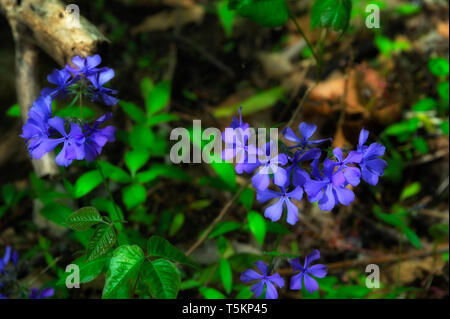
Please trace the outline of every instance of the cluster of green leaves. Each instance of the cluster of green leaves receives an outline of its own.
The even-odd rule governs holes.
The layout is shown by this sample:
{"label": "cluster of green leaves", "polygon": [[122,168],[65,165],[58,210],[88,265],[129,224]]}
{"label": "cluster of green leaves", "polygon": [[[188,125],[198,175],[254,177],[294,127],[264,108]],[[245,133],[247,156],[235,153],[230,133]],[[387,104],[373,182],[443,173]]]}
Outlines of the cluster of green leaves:
{"label": "cluster of green leaves", "polygon": [[[424,135],[428,135],[432,136],[438,134],[445,135],[449,135],[449,122],[448,118],[449,110],[449,61],[443,58],[434,58],[429,61],[428,66],[430,73],[436,77],[437,81],[437,88],[436,97],[425,97],[414,103],[406,119],[388,126],[381,135],[384,145],[386,145],[389,155],[389,165],[386,171],[386,176],[396,182],[401,180],[404,163],[413,158],[413,150],[419,154],[426,154],[429,150],[428,143]],[[392,144],[389,138],[394,138],[399,142],[405,144],[401,149],[401,154]]]}
{"label": "cluster of green leaves", "polygon": [[22,190],[16,190],[14,186],[11,184],[6,184],[2,187],[1,191],[1,195],[0,197],[2,200],[0,203],[0,218],[9,210],[16,206],[22,198],[26,195],[26,191]]}

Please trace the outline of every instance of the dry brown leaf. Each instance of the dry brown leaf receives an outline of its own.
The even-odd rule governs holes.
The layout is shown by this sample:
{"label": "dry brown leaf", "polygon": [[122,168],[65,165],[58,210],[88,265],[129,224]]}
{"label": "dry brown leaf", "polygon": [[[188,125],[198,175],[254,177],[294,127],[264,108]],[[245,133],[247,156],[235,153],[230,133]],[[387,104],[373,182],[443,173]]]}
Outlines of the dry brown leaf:
{"label": "dry brown leaf", "polygon": [[329,79],[318,84],[311,92],[310,97],[313,100],[322,101],[326,100],[327,101],[335,101],[339,100],[342,95],[344,91],[345,83],[345,78],[341,73],[336,73],[331,75]]}
{"label": "dry brown leaf", "polygon": [[190,7],[178,9],[174,9],[169,11],[165,11],[148,17],[139,25],[133,28],[131,31],[133,35],[144,32],[161,31],[165,31],[174,27],[178,23],[180,27],[193,23],[201,23],[205,14],[205,9],[198,5]]}
{"label": "dry brown leaf", "polygon": [[437,29],[438,33],[447,39],[449,39],[449,21],[445,22],[439,22],[437,26]]}
{"label": "dry brown leaf", "polygon": [[342,148],[346,146],[351,145],[351,143],[345,138],[342,127],[338,126],[336,133],[333,139],[332,146],[334,147],[338,147]]}
{"label": "dry brown leaf", "polygon": [[[399,282],[402,284],[409,284],[413,282],[418,279],[420,280],[425,278],[426,275],[432,273],[436,274],[440,274],[442,269],[444,265],[444,261],[440,257],[434,258],[433,256],[429,256],[429,257],[421,259],[406,260],[400,263],[400,269]],[[381,272],[383,277],[383,273],[385,277],[381,279],[387,280],[392,283],[396,282],[397,278],[398,264],[394,264],[388,267],[385,271]]]}

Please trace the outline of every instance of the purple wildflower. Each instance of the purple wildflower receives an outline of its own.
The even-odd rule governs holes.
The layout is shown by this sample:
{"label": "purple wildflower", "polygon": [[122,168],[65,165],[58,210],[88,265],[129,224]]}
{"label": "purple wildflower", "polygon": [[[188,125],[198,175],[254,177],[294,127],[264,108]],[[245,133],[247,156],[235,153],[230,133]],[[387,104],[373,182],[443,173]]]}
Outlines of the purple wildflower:
{"label": "purple wildflower", "polygon": [[379,143],[373,143],[368,146],[364,145],[368,138],[369,132],[363,128],[360,133],[359,139],[359,143],[357,149],[362,155],[362,158],[359,164],[361,168],[362,175],[362,179],[371,185],[375,185],[378,183],[379,177],[384,175],[384,171],[387,166],[387,162],[378,157],[384,155],[385,151],[385,147]]}
{"label": "purple wildflower", "polygon": [[84,147],[85,139],[82,130],[79,125],[74,123],[70,123],[70,131],[67,135],[65,128],[65,123],[63,118],[57,117],[52,117],[48,122],[50,126],[58,131],[63,137],[55,139],[49,139],[53,146],[53,148],[62,143],[64,143],[62,149],[55,159],[58,165],[67,167],[71,164],[74,159],[80,160],[84,159],[85,155]]}
{"label": "purple wildflower", "polygon": [[349,205],[354,201],[355,197],[354,193],[349,189],[345,188],[346,184],[344,179],[339,178],[341,174],[333,174],[335,166],[335,162],[325,158],[324,165],[324,169],[322,173],[319,173],[318,166],[318,160],[313,161],[313,176],[317,179],[312,179],[305,183],[304,189],[308,196],[310,202],[314,202],[318,201],[319,209],[326,211],[331,211],[338,202],[344,205]]}
{"label": "purple wildflower", "polygon": [[302,280],[304,285],[304,286],[309,293],[312,293],[320,288],[317,282],[312,276],[319,278],[325,277],[327,273],[327,267],[322,264],[317,264],[310,267],[310,263],[320,258],[320,253],[316,248],[313,252],[306,256],[305,261],[303,267],[301,264],[299,259],[291,259],[290,263],[294,271],[299,271],[299,273],[295,275],[291,278],[290,289],[293,290],[298,290],[302,289]]}
{"label": "purple wildflower", "polygon": [[60,70],[54,69],[54,71],[49,75],[47,77],[48,82],[56,85],[56,88],[44,88],[40,94],[46,96],[48,95],[54,98],[61,96],[62,97],[66,97],[69,92],[67,89],[68,86],[72,84],[71,77],[71,73],[65,69]]}
{"label": "purple wildflower", "polygon": [[118,103],[118,99],[110,95],[117,94],[117,91],[112,89],[103,87],[103,85],[109,81],[113,78],[115,74],[113,69],[105,68],[97,73],[95,73],[87,76],[87,79],[91,82],[93,86],[93,90],[91,100],[94,101],[99,101],[99,102],[103,101],[106,105],[110,106],[114,106]]}
{"label": "purple wildflower", "polygon": [[296,151],[293,157],[289,157],[289,159],[292,164],[285,169],[289,178],[292,175],[292,186],[298,186],[302,187],[306,182],[310,180],[309,174],[299,166],[300,162],[316,159],[320,157],[321,153],[320,149],[314,148],[316,149],[311,149],[306,151],[302,153],[301,151]]}
{"label": "purple wildflower", "polygon": [[353,186],[357,186],[360,183],[361,173],[360,169],[356,167],[350,166],[352,164],[356,164],[361,162],[362,158],[362,154],[357,151],[351,151],[344,160],[343,154],[341,149],[338,147],[333,150],[333,153],[337,160],[335,165],[339,168],[336,173],[336,178],[345,179],[345,181]]}
{"label": "purple wildflower", "polygon": [[2,259],[0,259],[0,273],[4,273],[5,272],[4,269],[9,262],[11,258],[12,249],[10,246],[6,246],[4,255]]}
{"label": "purple wildflower", "polygon": [[249,124],[242,121],[242,115],[241,113],[242,109],[242,105],[239,109],[239,120],[234,116],[232,116],[232,122],[230,126],[230,127],[234,129],[238,128],[242,128],[240,129],[245,130],[248,128],[249,128]]}
{"label": "purple wildflower", "polygon": [[280,166],[287,165],[287,157],[284,153],[278,154],[275,142],[271,140],[265,147],[266,151],[259,157],[259,161],[261,164],[261,166],[256,173],[252,178],[252,183],[254,187],[258,190],[263,190],[267,189],[270,183],[270,174],[273,174],[274,183],[278,186],[283,187],[289,182],[288,176],[286,170]]}
{"label": "purple wildflower", "polygon": [[54,288],[45,288],[40,290],[36,288],[32,288],[29,297],[29,299],[43,299],[52,297],[54,294]]}
{"label": "purple wildflower", "polygon": [[278,221],[281,217],[285,206],[287,207],[287,219],[286,219],[289,224],[294,225],[298,220],[298,209],[296,205],[292,202],[292,198],[300,201],[303,195],[303,189],[297,186],[294,190],[290,192],[286,192],[285,188],[281,188],[281,192],[277,192],[270,190],[257,190],[257,199],[260,203],[264,203],[275,198],[278,198],[278,201],[267,207],[265,210],[264,216],[272,220],[272,222]]}
{"label": "purple wildflower", "polygon": [[112,118],[112,114],[113,113],[109,112],[104,115],[98,119],[90,126],[86,124],[84,127],[85,133],[85,145],[84,143],[85,159],[88,161],[94,161],[98,156],[101,153],[102,149],[107,142],[111,142],[115,141],[115,136],[116,128],[113,126],[108,126],[103,128],[99,128],[104,122]]}
{"label": "purple wildflower", "polygon": [[52,100],[50,96],[40,96],[33,104],[28,114],[29,117],[22,128],[23,131],[21,137],[25,138],[31,157],[38,159],[42,157],[46,153],[50,151],[54,148],[52,141],[49,138],[49,128],[48,121],[51,116],[51,106]]}
{"label": "purple wildflower", "polygon": [[80,75],[87,77],[94,74],[98,73],[101,69],[97,68],[97,67],[101,62],[102,61],[101,57],[97,54],[93,56],[88,56],[87,58],[83,58],[79,56],[75,56],[72,60],[73,67],[69,65],[66,65],[66,69],[70,72],[76,76],[82,76]]}
{"label": "purple wildflower", "polygon": [[266,287],[266,292],[265,299],[277,299],[278,295],[277,290],[275,286],[276,285],[281,289],[284,285],[284,281],[282,277],[277,273],[271,274],[273,275],[268,275],[268,268],[266,264],[261,261],[257,261],[254,265],[260,270],[261,274],[260,274],[253,270],[249,269],[243,272],[240,277],[241,281],[245,283],[253,281],[260,281],[252,286],[251,290],[256,298],[260,296],[263,292],[265,285]]}
{"label": "purple wildflower", "polygon": [[282,133],[288,141],[299,143],[289,148],[301,147],[300,148],[304,149],[310,146],[322,143],[331,140],[331,138],[317,140],[313,141],[309,141],[309,140],[318,127],[314,124],[310,124],[303,122],[299,126],[299,130],[302,136],[301,138],[296,135],[291,128],[285,128]]}

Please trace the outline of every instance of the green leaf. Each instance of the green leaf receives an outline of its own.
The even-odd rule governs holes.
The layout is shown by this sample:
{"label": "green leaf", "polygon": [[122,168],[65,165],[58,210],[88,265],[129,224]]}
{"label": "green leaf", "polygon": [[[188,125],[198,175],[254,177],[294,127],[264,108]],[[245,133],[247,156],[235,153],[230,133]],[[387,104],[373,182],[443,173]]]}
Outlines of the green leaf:
{"label": "green leaf", "polygon": [[416,112],[424,112],[432,110],[436,108],[437,106],[437,101],[431,98],[425,98],[423,99],[418,101],[413,105],[412,110]]}
{"label": "green leaf", "polygon": [[133,149],[150,149],[154,146],[155,140],[155,136],[151,129],[145,125],[140,124],[136,125],[135,125],[131,132],[130,131],[129,138],[130,144]]}
{"label": "green leaf", "polygon": [[105,284],[103,291],[102,298],[106,299],[121,298],[129,298],[130,296],[131,286],[137,278],[139,272],[144,259],[144,255],[140,247],[133,245],[124,245],[117,248],[113,253],[110,263],[108,272],[107,272]]}
{"label": "green leaf", "polygon": [[441,99],[445,104],[446,109],[450,108],[449,107],[449,83],[447,80],[446,82],[440,83],[438,84],[438,88],[437,88],[439,96]]}
{"label": "green leaf", "polygon": [[194,268],[198,268],[197,264],[190,258],[188,257],[182,252],[165,239],[159,236],[152,236],[147,243],[147,252],[148,256],[153,257],[161,257],[169,259],[176,262],[190,266]]}
{"label": "green leaf", "polygon": [[173,121],[179,120],[179,117],[175,115],[166,113],[159,113],[161,114],[157,114],[147,119],[146,124],[146,125],[150,127],[155,125]]}
{"label": "green leaf", "polygon": [[105,178],[109,178],[114,181],[120,183],[130,183],[132,180],[130,176],[127,172],[120,168],[108,162],[104,161],[97,161],[97,162],[101,168],[103,173],[105,176]]}
{"label": "green leaf", "polygon": [[18,104],[14,104],[14,105],[7,109],[6,114],[11,117],[19,117],[21,116],[20,107]]}
{"label": "green leaf", "polygon": [[419,5],[411,3],[405,3],[400,5],[395,8],[395,12],[401,15],[403,15],[405,16],[414,14],[420,12],[421,7]]}
{"label": "green leaf", "polygon": [[230,265],[227,259],[223,258],[221,258],[219,264],[219,270],[221,279],[225,290],[227,294],[230,294],[232,289],[232,270]]}
{"label": "green leaf", "polygon": [[251,188],[246,188],[241,194],[239,198],[239,200],[247,210],[247,211],[251,210],[252,204],[253,206],[253,202],[255,195],[255,193],[253,189]]}
{"label": "green leaf", "polygon": [[42,208],[40,212],[44,217],[53,222],[61,226],[66,226],[66,220],[68,216],[72,213],[72,210],[66,206],[58,203],[49,203]]}
{"label": "green leaf", "polygon": [[215,289],[211,288],[204,287],[200,287],[199,290],[200,293],[207,299],[226,299],[226,296],[224,295],[220,292]]}
{"label": "green leaf", "polygon": [[82,197],[90,192],[102,183],[102,177],[100,173],[96,170],[95,170],[84,173],[77,180],[74,186],[74,194],[73,194],[75,198],[79,198]]}
{"label": "green leaf", "polygon": [[242,105],[242,116],[253,114],[263,110],[271,107],[284,97],[285,91],[284,87],[277,87],[272,89],[257,93],[245,100],[232,105],[227,105],[222,107],[216,108],[213,112],[213,116],[217,118],[230,117],[236,114]]}
{"label": "green leaf", "polygon": [[66,222],[69,227],[75,230],[80,231],[84,231],[97,224],[102,222],[102,218],[98,211],[95,207],[83,207],[73,213],[67,217]]}
{"label": "green leaf", "polygon": [[406,199],[414,196],[418,194],[421,190],[421,184],[418,182],[414,182],[403,189],[400,196],[400,201],[402,201]]}
{"label": "green leaf", "polygon": [[163,299],[176,299],[179,290],[181,285],[181,276],[176,266],[170,261],[163,259],[157,259],[157,260],[145,262],[142,269],[143,275],[142,277],[144,282],[149,288],[151,294],[154,298]]}
{"label": "green leaf", "polygon": [[385,129],[386,130],[382,133],[389,136],[399,136],[403,134],[410,134],[416,132],[419,127],[419,119],[417,118],[412,118],[409,120],[394,124]]}
{"label": "green leaf", "polygon": [[[80,284],[84,283],[88,283],[96,278],[101,274],[106,271],[106,268],[110,260],[111,256],[103,256],[91,261],[86,261],[84,257],[81,257],[70,263],[79,266]],[[57,285],[65,285],[67,277],[70,275],[70,272],[63,272],[62,276],[58,281]]]}
{"label": "green leaf", "polygon": [[289,17],[289,10],[285,1],[286,0],[230,0],[229,5],[229,9],[235,9],[239,15],[246,17],[262,26],[267,27],[277,27],[285,24]]}
{"label": "green leaf", "polygon": [[171,85],[169,81],[162,81],[157,84],[152,88],[147,96],[146,101],[146,106],[148,115],[152,115],[158,112],[164,108],[169,102],[171,90]]}
{"label": "green leaf", "polygon": [[150,152],[147,150],[133,150],[125,153],[125,163],[128,168],[133,176],[135,175],[137,171],[143,167],[147,162],[150,156]]}
{"label": "green leaf", "polygon": [[143,110],[131,102],[127,102],[122,100],[118,102],[120,106],[121,106],[125,113],[126,113],[134,120],[138,123],[142,123],[146,120],[146,116]]}
{"label": "green leaf", "polygon": [[448,75],[449,75],[449,62],[447,59],[441,58],[437,57],[439,58],[434,58],[429,61],[428,64],[429,69],[432,74],[439,77],[444,77]]}
{"label": "green leaf", "polygon": [[133,184],[127,186],[123,188],[122,193],[123,201],[126,206],[128,210],[130,210],[141,204],[145,202],[146,198],[146,190],[144,186],[140,184]]}
{"label": "green leaf", "polygon": [[214,238],[222,235],[229,232],[239,229],[241,229],[241,225],[240,223],[234,222],[229,221],[229,222],[218,222],[212,231],[209,236],[209,238]]}
{"label": "green leaf", "polygon": [[443,133],[443,134],[448,135],[449,135],[449,120],[445,120],[441,123],[440,127]]}
{"label": "green leaf", "polygon": [[412,141],[414,148],[420,153],[424,154],[428,152],[428,146],[427,142],[424,138],[420,137],[417,137],[412,140]]}
{"label": "green leaf", "polygon": [[11,184],[7,184],[2,187],[2,196],[4,200],[7,205],[12,205],[14,200],[15,192],[16,194],[14,186]]}
{"label": "green leaf", "polygon": [[218,3],[217,8],[217,13],[219,17],[222,26],[225,31],[225,33],[227,37],[231,37],[232,33],[232,31],[235,19],[235,12],[229,9],[227,5],[228,0],[222,0]]}
{"label": "green leaf", "polygon": [[382,212],[380,207],[377,205],[376,204],[373,208],[373,211],[376,216],[380,219],[389,224],[396,227],[400,227],[402,228],[405,226],[403,220],[401,219],[397,216],[393,214],[387,214]]}
{"label": "green leaf", "polygon": [[350,20],[350,16],[352,9],[352,4],[351,0],[315,0],[311,10],[311,29],[316,27],[323,28],[330,27],[337,31],[341,30],[342,32],[346,31],[349,25]]}
{"label": "green leaf", "polygon": [[180,230],[184,223],[185,219],[185,215],[181,212],[180,212],[176,214],[173,219],[169,229],[169,236],[173,236]]}
{"label": "green leaf", "polygon": [[249,227],[251,231],[260,245],[262,246],[264,242],[264,240],[266,233],[266,222],[264,218],[258,213],[254,211],[250,211],[247,216],[249,225]]}
{"label": "green leaf", "polygon": [[146,183],[150,182],[159,177],[166,177],[186,181],[190,180],[189,176],[180,168],[172,165],[162,164],[153,164],[149,170],[137,173],[136,176],[136,181],[140,183]]}
{"label": "green leaf", "polygon": [[100,224],[96,229],[94,233],[89,242],[88,246],[86,250],[86,255],[87,261],[91,261],[103,255],[108,252],[110,248],[112,248],[116,241],[116,234],[113,226],[107,226],[109,225]]}
{"label": "green leaf", "polygon": [[415,248],[420,249],[421,249],[421,243],[419,238],[416,234],[412,229],[408,227],[404,227],[403,229],[402,227],[402,231],[406,236],[411,243],[412,243]]}

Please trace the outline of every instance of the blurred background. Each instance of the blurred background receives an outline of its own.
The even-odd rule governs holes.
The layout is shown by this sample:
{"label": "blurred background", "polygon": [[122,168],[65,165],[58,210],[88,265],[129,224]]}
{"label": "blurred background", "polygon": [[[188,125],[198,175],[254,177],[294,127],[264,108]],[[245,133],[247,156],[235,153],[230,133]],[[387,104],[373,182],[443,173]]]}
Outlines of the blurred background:
{"label": "blurred background", "polygon": [[[349,207],[337,207],[329,214],[304,201],[299,205],[301,218],[297,226],[287,228],[262,221],[264,226],[255,226],[254,213],[262,214],[263,206],[254,200],[254,191],[249,187],[193,256],[203,266],[202,270],[183,272],[180,299],[219,296],[250,298],[251,292],[239,280],[239,274],[271,248],[278,232],[286,232],[279,249],[284,253],[304,256],[314,249],[319,249],[330,274],[319,281],[320,290],[313,294],[282,290],[279,298],[448,298],[449,143],[449,3],[442,0],[384,0],[375,1],[353,0],[351,25],[343,36],[330,31],[324,49],[324,65],[319,84],[311,91],[294,122],[294,130],[301,121],[318,124],[317,138],[333,137],[333,146],[355,147],[361,128],[365,127],[371,134],[368,140],[382,142],[386,147],[387,171],[376,187],[362,185],[356,188],[356,201]],[[104,65],[114,69],[116,76],[111,82],[121,101],[113,110],[113,123],[118,127],[117,141],[106,146],[100,158],[123,170],[125,153],[140,147],[149,151],[150,157],[141,171],[146,173],[138,183],[145,189],[141,197],[126,181],[111,176],[110,184],[114,197],[128,219],[127,236],[134,243],[145,246],[145,239],[154,234],[165,236],[180,249],[187,250],[217,215],[239,186],[244,185],[248,176],[236,176],[232,168],[205,164],[171,164],[168,156],[171,144],[168,134],[173,127],[191,127],[194,119],[202,119],[202,127],[225,128],[242,105],[244,119],[254,127],[282,126],[289,120],[307,89],[316,82],[317,69],[304,40],[291,21],[278,28],[264,28],[227,9],[227,1],[181,0],[88,0],[70,2],[79,6],[81,13],[109,40],[98,47]],[[99,298],[104,282],[104,275],[86,282],[81,289],[66,290],[64,270],[87,244],[89,234],[72,232],[63,226],[64,217],[79,206],[93,205],[104,211],[112,208],[100,183],[90,177],[91,165],[79,163],[50,176],[37,177],[20,134],[22,123],[16,92],[15,45],[8,19],[0,14],[0,172],[0,257],[8,245],[20,254],[16,280],[31,287],[54,287],[57,298]],[[312,44],[317,43],[320,33],[310,29],[310,0],[287,1]],[[39,51],[38,88],[47,87],[46,76],[59,66],[45,51]],[[161,114],[148,114],[148,106],[155,95],[155,86],[170,93],[170,101]],[[365,287],[367,264],[379,265],[381,286],[377,290]],[[376,4],[380,9],[380,28],[369,29],[365,25],[367,4]],[[222,258],[228,259],[232,269],[232,285],[224,284],[217,266]],[[92,118],[108,110],[85,102],[85,115]],[[288,263],[279,264],[281,274],[289,275]],[[59,101],[55,108],[62,111],[65,105]]]}

